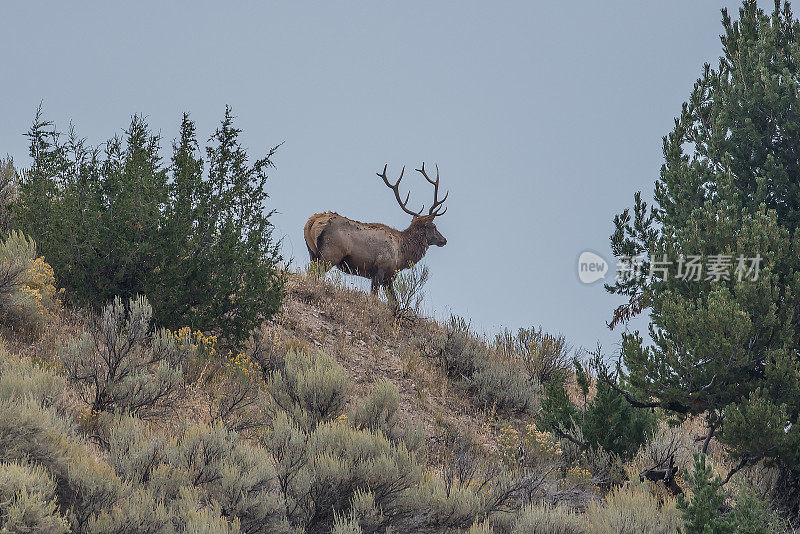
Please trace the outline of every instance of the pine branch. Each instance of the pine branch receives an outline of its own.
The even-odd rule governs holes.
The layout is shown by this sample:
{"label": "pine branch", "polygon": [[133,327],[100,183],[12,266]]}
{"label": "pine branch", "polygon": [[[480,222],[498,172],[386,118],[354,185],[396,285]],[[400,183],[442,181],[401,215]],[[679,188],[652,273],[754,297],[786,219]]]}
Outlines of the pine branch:
{"label": "pine branch", "polygon": [[721,482],[720,486],[724,486],[733,476],[735,474],[750,463],[758,460],[760,458],[757,456],[747,456],[742,458],[740,462],[734,467],[729,471],[725,479]]}

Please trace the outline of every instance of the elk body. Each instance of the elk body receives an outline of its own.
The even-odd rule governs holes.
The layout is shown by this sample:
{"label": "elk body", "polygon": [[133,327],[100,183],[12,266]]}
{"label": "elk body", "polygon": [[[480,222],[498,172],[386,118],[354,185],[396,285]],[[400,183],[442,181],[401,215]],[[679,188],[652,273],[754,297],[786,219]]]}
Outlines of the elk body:
{"label": "elk body", "polygon": [[353,220],[333,212],[318,213],[309,218],[303,230],[311,261],[321,261],[328,266],[335,266],[345,272],[371,279],[372,294],[376,294],[380,286],[384,287],[393,306],[397,301],[391,282],[396,273],[413,265],[421,260],[431,245],[442,247],[448,242],[437,229],[434,223],[435,217],[445,214],[446,208],[440,209],[448,195],[438,200],[439,177],[438,166],[436,180],[429,179],[423,164],[421,169],[417,169],[434,188],[434,202],[428,213],[423,215],[424,205],[418,213],[407,208],[410,192],[403,203],[398,189],[404,173],[403,169],[396,183],[391,184],[386,175],[386,165],[382,173],[376,173],[393,192],[401,208],[413,218],[408,228],[400,231],[379,223],[366,223]]}

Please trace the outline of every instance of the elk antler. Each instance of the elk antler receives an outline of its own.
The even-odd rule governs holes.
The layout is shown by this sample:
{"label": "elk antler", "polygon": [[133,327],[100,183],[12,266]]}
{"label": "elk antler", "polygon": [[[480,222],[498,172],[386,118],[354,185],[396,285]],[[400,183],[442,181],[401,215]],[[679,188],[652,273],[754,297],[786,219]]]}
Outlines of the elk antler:
{"label": "elk antler", "polygon": [[438,209],[444,202],[449,194],[449,190],[441,200],[438,200],[439,179],[440,180],[439,176],[438,163],[436,166],[436,180],[431,180],[426,174],[423,161],[422,169],[415,169],[416,171],[421,173],[430,184],[434,185],[434,199],[433,204],[429,211],[429,215],[433,215],[434,217],[442,215],[446,212],[447,206],[440,213]]}
{"label": "elk antler", "polygon": [[422,210],[424,210],[424,204],[419,212],[414,212],[406,207],[410,196],[410,191],[407,195],[405,202],[402,201],[399,191],[399,185],[404,173],[404,166],[397,181],[393,186],[389,181],[386,175],[388,164],[384,167],[383,173],[375,173],[380,177],[381,177],[386,185],[391,189],[392,189],[401,208],[407,213],[416,217],[421,216]]}

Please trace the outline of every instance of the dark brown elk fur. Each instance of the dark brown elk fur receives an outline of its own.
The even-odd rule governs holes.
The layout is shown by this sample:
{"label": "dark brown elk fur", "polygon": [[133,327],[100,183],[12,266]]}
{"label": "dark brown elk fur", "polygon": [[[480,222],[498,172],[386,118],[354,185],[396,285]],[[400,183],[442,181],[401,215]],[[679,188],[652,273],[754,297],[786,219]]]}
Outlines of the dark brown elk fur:
{"label": "dark brown elk fur", "polygon": [[366,223],[353,220],[333,212],[318,213],[309,218],[304,229],[304,235],[311,260],[337,267],[345,272],[371,279],[373,294],[377,293],[379,286],[384,287],[392,304],[397,302],[391,282],[396,273],[413,265],[421,260],[431,245],[442,247],[448,242],[437,229],[434,223],[435,217],[444,213],[437,210],[447,197],[438,202],[438,167],[436,181],[430,180],[425,173],[424,166],[419,171],[435,187],[434,204],[427,216],[407,209],[408,195],[405,203],[401,201],[397,188],[403,176],[392,186],[385,177],[386,168],[381,176],[389,187],[393,189],[402,209],[414,216],[408,228],[400,231],[379,223]]}

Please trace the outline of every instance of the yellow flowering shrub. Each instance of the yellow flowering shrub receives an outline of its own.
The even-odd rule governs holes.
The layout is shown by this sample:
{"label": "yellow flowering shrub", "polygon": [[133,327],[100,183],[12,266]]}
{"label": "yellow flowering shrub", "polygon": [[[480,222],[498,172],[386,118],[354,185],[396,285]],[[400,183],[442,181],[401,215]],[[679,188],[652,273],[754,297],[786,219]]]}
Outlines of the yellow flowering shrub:
{"label": "yellow flowering shrub", "polygon": [[206,334],[198,330],[194,330],[186,326],[172,333],[181,349],[192,356],[186,371],[188,383],[196,383],[204,379],[210,379],[217,375],[217,371],[223,370],[235,378],[243,378],[249,381],[257,381],[261,379],[261,371],[258,365],[252,359],[242,352],[235,353],[230,350],[223,352],[218,351],[217,346],[218,336]]}
{"label": "yellow flowering shrub", "polygon": [[568,479],[578,484],[587,483],[591,478],[591,474],[586,468],[579,465],[575,465],[568,470],[566,475]]}
{"label": "yellow flowering shrub", "polygon": [[523,439],[525,450],[527,456],[536,458],[538,460],[560,460],[562,453],[560,442],[552,433],[538,430],[534,424],[529,424],[526,427]]}
{"label": "yellow flowering shrub", "polygon": [[559,440],[551,433],[538,430],[534,424],[528,424],[521,433],[510,425],[500,430],[497,439],[498,456],[509,466],[529,466],[544,463],[557,462],[561,460],[562,452]]}
{"label": "yellow flowering shrub", "polygon": [[206,335],[200,331],[193,331],[189,326],[185,326],[173,333],[175,338],[181,347],[196,352],[200,357],[201,355],[210,357],[216,354],[216,346],[217,337],[212,335]]}
{"label": "yellow flowering shrub", "polygon": [[184,371],[187,383],[195,384],[210,374],[210,368],[217,358],[217,351],[216,347],[217,337],[212,335],[207,335],[198,330],[194,332],[189,326],[185,326],[171,333],[182,352],[191,355],[185,366]]}
{"label": "yellow flowering shrub", "polygon": [[261,372],[258,366],[248,356],[241,352],[234,355],[230,350],[225,358],[225,365],[228,370],[236,376],[252,381],[258,381],[261,377]]}
{"label": "yellow flowering shrub", "polygon": [[57,294],[53,269],[44,259],[44,257],[38,257],[32,263],[25,273],[25,281],[22,290],[31,294],[36,306],[43,315],[52,316]]}
{"label": "yellow flowering shrub", "polygon": [[3,323],[12,326],[35,330],[43,326],[48,319],[53,316],[58,294],[56,287],[53,269],[42,257],[37,257],[35,243],[21,233],[16,231],[0,244],[0,313]]}
{"label": "yellow flowering shrub", "polygon": [[518,431],[510,425],[502,428],[497,437],[497,446],[498,454],[501,460],[508,465],[515,465],[519,463],[520,455],[520,435]]}

